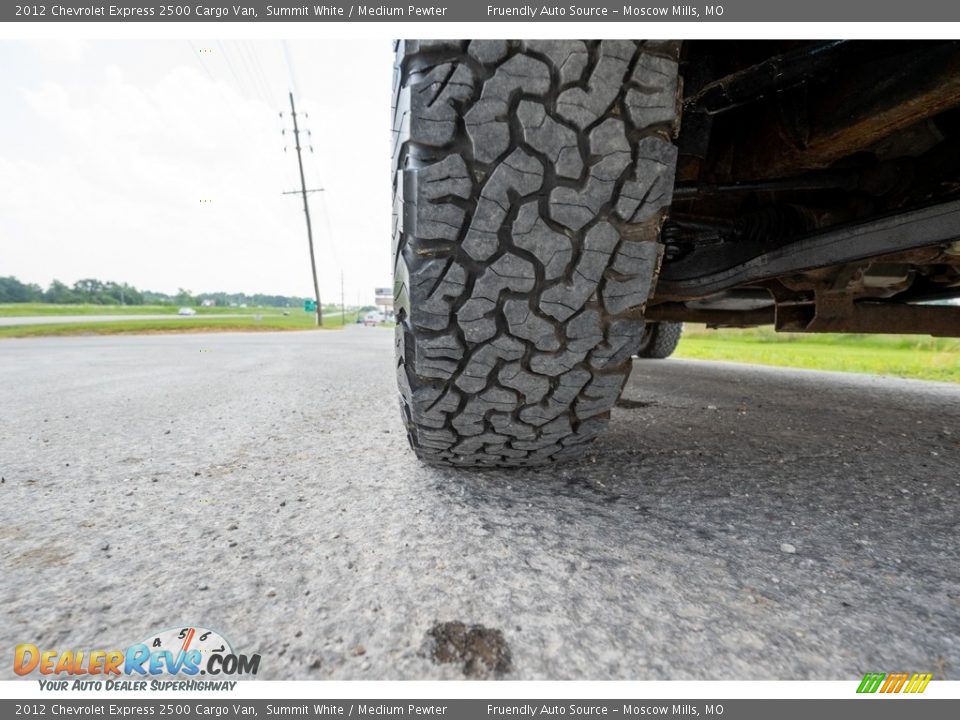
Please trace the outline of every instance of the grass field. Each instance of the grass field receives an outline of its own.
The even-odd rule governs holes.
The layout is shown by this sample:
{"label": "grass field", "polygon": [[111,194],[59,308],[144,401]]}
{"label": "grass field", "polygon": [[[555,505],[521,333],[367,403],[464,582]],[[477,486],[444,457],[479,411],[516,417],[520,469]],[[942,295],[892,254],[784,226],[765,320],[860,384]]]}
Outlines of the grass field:
{"label": "grass field", "polygon": [[[83,335],[166,333],[233,331],[255,331],[308,330],[314,328],[314,315],[292,309],[287,317],[280,311],[271,312],[254,310],[242,317],[218,317],[218,313],[202,313],[189,317],[180,317],[173,313],[169,319],[136,319],[105,322],[78,322],[0,327],[0,338]],[[340,329],[344,324],[344,316],[325,316],[323,329]],[[357,313],[348,311],[345,317],[347,324],[355,322]],[[103,314],[120,314],[111,312]]]}
{"label": "grass field", "polygon": [[883,335],[779,334],[768,328],[740,330],[707,330],[704,326],[687,324],[675,357],[751,363],[800,368],[888,375],[909,378],[954,382],[960,382],[960,340],[919,336]]}

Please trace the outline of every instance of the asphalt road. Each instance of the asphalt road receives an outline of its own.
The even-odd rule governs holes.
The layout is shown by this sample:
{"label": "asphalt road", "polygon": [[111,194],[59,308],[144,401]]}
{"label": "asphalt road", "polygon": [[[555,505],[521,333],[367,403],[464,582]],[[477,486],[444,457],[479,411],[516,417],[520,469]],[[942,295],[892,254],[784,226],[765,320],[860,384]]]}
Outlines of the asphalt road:
{"label": "asphalt road", "polygon": [[391,331],[350,327],[338,332],[25,339],[0,342],[0,649],[29,641],[48,648],[123,648],[162,628],[196,624],[220,630],[240,652],[262,654],[260,678],[353,679],[460,678],[463,665],[436,663],[427,637],[437,622],[458,621],[500,631],[511,657],[503,677],[521,679],[854,679],[869,671],[930,671],[953,680],[960,676],[960,386],[679,360],[638,362],[609,432],[576,464],[524,472],[456,472],[424,468],[407,450],[394,391]]}

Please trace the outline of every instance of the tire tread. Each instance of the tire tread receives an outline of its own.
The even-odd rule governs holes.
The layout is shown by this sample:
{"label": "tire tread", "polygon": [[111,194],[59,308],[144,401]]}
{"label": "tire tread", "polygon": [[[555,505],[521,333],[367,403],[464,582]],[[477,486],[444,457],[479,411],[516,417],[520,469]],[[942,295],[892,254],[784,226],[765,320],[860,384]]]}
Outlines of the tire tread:
{"label": "tire tread", "polygon": [[397,44],[393,105],[394,236],[397,373],[404,421],[413,450],[427,463],[461,466],[513,466],[537,464],[570,456],[601,431],[625,382],[643,335],[642,313],[660,263],[659,229],[672,198],[679,89],[676,43],[620,41],[402,41]]}

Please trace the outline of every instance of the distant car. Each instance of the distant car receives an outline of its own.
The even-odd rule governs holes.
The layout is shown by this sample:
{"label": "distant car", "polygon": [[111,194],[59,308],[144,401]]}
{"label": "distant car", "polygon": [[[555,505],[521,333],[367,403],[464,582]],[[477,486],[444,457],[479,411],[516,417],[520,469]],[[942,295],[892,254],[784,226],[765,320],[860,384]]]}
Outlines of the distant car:
{"label": "distant car", "polygon": [[382,313],[373,311],[366,314],[363,321],[364,326],[376,326],[380,324],[384,321],[384,317]]}
{"label": "distant car", "polygon": [[181,307],[178,311],[178,316],[192,316],[196,315],[196,311],[192,308],[188,307]]}

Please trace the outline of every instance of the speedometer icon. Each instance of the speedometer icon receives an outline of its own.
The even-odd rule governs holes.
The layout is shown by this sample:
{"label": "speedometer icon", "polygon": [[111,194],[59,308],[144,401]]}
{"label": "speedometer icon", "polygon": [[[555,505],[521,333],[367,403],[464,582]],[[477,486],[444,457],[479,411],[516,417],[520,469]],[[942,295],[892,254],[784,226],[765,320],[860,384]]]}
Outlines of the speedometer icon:
{"label": "speedometer icon", "polygon": [[[199,661],[195,663],[199,668],[207,668],[210,657],[214,655],[228,656],[233,654],[233,649],[229,642],[217,631],[197,626],[189,626],[164,630],[148,637],[142,642],[150,649],[151,653],[169,652],[173,658],[186,657],[187,653],[199,652]],[[199,674],[206,674],[205,670],[201,669]]]}

